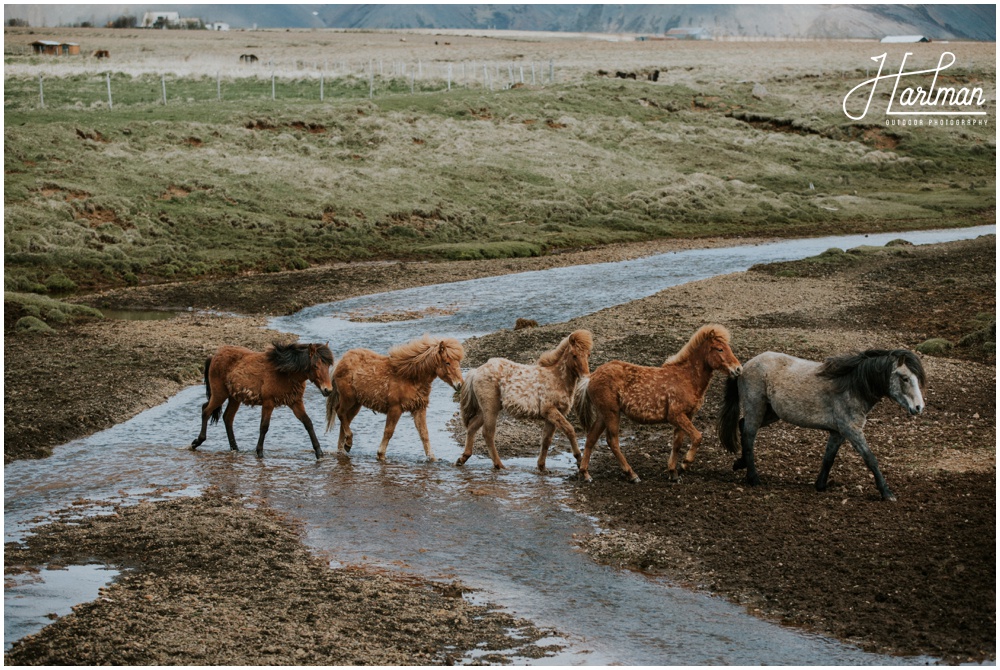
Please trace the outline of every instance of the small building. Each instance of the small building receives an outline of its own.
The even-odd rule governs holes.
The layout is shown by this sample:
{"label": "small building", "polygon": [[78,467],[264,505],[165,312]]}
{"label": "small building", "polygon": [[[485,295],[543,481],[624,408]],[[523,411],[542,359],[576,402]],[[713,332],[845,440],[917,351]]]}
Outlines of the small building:
{"label": "small building", "polygon": [[230,26],[228,23],[220,22],[207,23],[205,27],[209,30],[218,31],[230,31]]}
{"label": "small building", "polygon": [[704,28],[675,28],[668,30],[663,37],[668,40],[712,40],[713,38],[710,32]]}
{"label": "small building", "polygon": [[881,43],[927,43],[931,42],[931,39],[925,36],[919,35],[900,35],[898,36],[887,36],[881,39]]}
{"label": "small building", "polygon": [[64,43],[47,40],[39,40],[32,43],[31,44],[34,53],[42,55],[80,55],[80,46],[76,43]]}

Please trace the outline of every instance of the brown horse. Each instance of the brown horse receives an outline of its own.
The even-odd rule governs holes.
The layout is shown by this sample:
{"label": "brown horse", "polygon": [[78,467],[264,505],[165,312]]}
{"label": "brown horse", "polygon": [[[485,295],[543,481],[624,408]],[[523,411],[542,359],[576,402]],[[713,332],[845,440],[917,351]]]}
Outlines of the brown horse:
{"label": "brown horse", "polygon": [[569,440],[578,464],[581,457],[574,430],[566,417],[573,402],[574,390],[579,379],[589,374],[589,355],[593,345],[592,334],[586,330],[577,330],[562,340],[556,348],[543,354],[534,366],[519,364],[503,358],[492,358],[478,368],[468,373],[460,395],[461,419],[467,430],[466,447],[455,465],[461,466],[471,457],[476,433],[482,427],[487,447],[495,468],[501,470],[504,466],[498,455],[494,439],[498,415],[502,410],[515,417],[544,420],[540,453],[537,463],[539,470],[544,471],[547,453],[557,427]]}
{"label": "brown horse", "polygon": [[673,448],[667,467],[670,480],[677,480],[676,464],[685,435],[691,439],[691,445],[683,460],[682,469],[686,470],[693,462],[703,435],[693,426],[692,419],[703,403],[705,393],[714,370],[726,370],[730,376],[738,376],[743,368],[729,347],[730,335],[727,329],[717,324],[710,324],[699,329],[679,352],[667,359],[661,367],[646,367],[615,360],[598,367],[588,380],[581,381],[574,407],[582,424],[588,431],[580,473],[583,481],[591,481],[588,469],[592,450],[603,432],[607,432],[607,443],[624,471],[633,483],[641,481],[621,452],[619,442],[620,415],[624,414],[632,420],[645,424],[669,422],[674,428]]}
{"label": "brown horse", "polygon": [[430,444],[426,420],[426,413],[433,379],[439,378],[454,388],[459,388],[463,381],[460,363],[464,356],[464,349],[455,338],[435,338],[425,334],[422,338],[392,348],[387,356],[365,349],[353,349],[346,352],[334,370],[334,389],[327,399],[327,433],[333,428],[338,416],[341,422],[337,451],[350,452],[354,437],[349,425],[363,406],[387,415],[383,437],[376,456],[380,461],[384,461],[387,447],[399,419],[404,411],[411,412],[428,460],[436,460]]}
{"label": "brown horse", "polygon": [[223,346],[205,362],[204,377],[208,400],[202,407],[202,422],[200,434],[191,444],[192,451],[205,442],[207,426],[210,416],[213,424],[218,422],[223,402],[229,399],[223,418],[231,450],[238,451],[233,429],[233,419],[241,403],[262,406],[260,430],[256,451],[258,457],[263,457],[263,443],[269,427],[270,416],[276,406],[288,406],[305,427],[309,435],[317,459],[323,456],[313,425],[304,408],[303,399],[307,381],[312,381],[326,397],[333,391],[330,371],[335,357],[327,344],[275,344],[263,353],[236,346]]}

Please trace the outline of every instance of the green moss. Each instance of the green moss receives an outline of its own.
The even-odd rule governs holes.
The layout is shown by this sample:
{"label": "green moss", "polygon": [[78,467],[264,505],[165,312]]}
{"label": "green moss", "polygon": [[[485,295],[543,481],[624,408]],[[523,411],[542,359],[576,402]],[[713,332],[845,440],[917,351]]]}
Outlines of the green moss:
{"label": "green moss", "polygon": [[15,327],[15,331],[19,333],[52,333],[55,331],[41,320],[33,316],[25,316],[17,320]]}
{"label": "green moss", "polygon": [[916,346],[916,350],[921,353],[928,355],[942,355],[950,351],[953,345],[949,340],[942,338],[931,338]]}

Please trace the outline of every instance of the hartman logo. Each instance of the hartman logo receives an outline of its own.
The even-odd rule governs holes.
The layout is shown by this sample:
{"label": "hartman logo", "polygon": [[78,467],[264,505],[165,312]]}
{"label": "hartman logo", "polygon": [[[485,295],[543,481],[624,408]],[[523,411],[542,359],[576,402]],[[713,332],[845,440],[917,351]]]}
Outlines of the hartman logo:
{"label": "hartman logo", "polygon": [[845,114],[850,120],[859,121],[867,116],[877,91],[891,89],[885,111],[887,125],[983,125],[987,123],[983,91],[981,87],[956,87],[950,83],[953,77],[941,74],[955,63],[957,57],[951,52],[942,52],[936,68],[906,72],[906,60],[913,52],[905,52],[897,73],[883,74],[888,53],[871,58],[879,64],[876,76],[866,80],[851,89],[844,98],[842,107]]}

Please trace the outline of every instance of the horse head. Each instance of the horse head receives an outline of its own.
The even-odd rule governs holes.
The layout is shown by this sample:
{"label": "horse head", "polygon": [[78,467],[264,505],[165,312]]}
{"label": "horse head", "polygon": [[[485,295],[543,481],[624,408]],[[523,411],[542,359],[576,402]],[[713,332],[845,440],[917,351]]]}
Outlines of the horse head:
{"label": "horse head", "polygon": [[742,366],[739,360],[734,354],[730,345],[730,335],[727,329],[720,326],[714,326],[706,333],[706,337],[702,345],[706,362],[712,370],[726,371],[730,377],[738,377],[742,372]]}
{"label": "horse head", "polygon": [[924,370],[918,358],[911,352],[903,350],[892,352],[895,356],[894,364],[890,374],[888,394],[895,402],[908,411],[910,415],[916,415],[921,413],[925,407],[922,395],[922,387],[925,382]]}
{"label": "horse head", "polygon": [[463,378],[460,364],[464,356],[464,350],[459,342],[453,338],[444,338],[438,343],[436,376],[457,391],[463,385]]}
{"label": "horse head", "polygon": [[569,338],[569,345],[570,365],[577,378],[589,377],[590,373],[589,366],[589,355],[593,346],[593,339],[591,333],[586,330],[578,330],[570,334]]}
{"label": "horse head", "polygon": [[322,345],[316,344],[310,344],[308,349],[310,369],[309,378],[317,387],[325,397],[329,396],[333,391],[331,368],[334,362],[334,356],[327,343]]}

